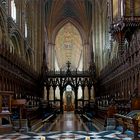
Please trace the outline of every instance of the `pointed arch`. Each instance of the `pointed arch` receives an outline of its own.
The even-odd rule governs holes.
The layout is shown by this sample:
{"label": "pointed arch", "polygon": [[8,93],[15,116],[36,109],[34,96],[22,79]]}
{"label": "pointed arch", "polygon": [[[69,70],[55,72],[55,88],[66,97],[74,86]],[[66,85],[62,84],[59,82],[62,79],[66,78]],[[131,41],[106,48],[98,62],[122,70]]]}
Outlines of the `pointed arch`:
{"label": "pointed arch", "polygon": [[55,50],[57,61],[59,65],[59,68],[65,69],[66,68],[66,64],[69,60],[71,63],[71,68],[74,69],[79,67],[79,62],[81,58],[81,53],[83,50],[82,39],[79,31],[74,25],[69,22],[65,24],[64,24],[57,33],[55,41]]}
{"label": "pointed arch", "polygon": [[19,31],[14,28],[13,29],[10,34],[10,37],[13,43],[13,40],[16,46],[14,47],[18,47],[14,49],[18,50],[18,54],[22,56],[25,56],[26,48],[23,47],[21,43],[23,40],[21,35]]}
{"label": "pointed arch", "polygon": [[14,53],[16,53],[20,55],[21,53],[20,49],[20,45],[17,37],[15,34],[12,34],[11,37],[10,37],[14,47]]}
{"label": "pointed arch", "polygon": [[61,21],[60,21],[54,29],[52,35],[52,42],[55,43],[55,39],[57,34],[59,31],[65,24],[70,23],[78,30],[81,36],[82,40],[82,42],[85,42],[87,39],[85,35],[85,33],[82,27],[77,21],[72,18],[69,17],[65,19]]}

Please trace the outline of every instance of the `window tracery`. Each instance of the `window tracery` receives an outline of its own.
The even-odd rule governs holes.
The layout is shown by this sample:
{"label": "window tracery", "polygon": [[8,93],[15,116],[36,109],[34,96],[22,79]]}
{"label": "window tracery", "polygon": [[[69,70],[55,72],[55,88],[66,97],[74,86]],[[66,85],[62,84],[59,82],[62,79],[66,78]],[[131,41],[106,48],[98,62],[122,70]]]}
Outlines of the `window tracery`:
{"label": "window tracery", "polygon": [[15,0],[11,0],[11,16],[16,23],[16,9]]}

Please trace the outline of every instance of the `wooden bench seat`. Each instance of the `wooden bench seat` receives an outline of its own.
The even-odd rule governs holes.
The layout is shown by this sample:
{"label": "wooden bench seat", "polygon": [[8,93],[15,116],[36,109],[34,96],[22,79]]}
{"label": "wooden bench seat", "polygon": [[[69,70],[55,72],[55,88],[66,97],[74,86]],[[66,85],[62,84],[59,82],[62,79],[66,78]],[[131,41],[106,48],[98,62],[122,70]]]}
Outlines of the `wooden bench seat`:
{"label": "wooden bench seat", "polygon": [[18,118],[17,120],[13,120],[12,122],[14,130],[16,131],[20,131],[21,132],[22,131],[27,132],[28,130],[28,120],[26,119],[21,119],[19,120]]}
{"label": "wooden bench seat", "polygon": [[123,126],[123,133],[128,129],[133,131],[134,133],[134,138],[137,138],[138,136],[138,134],[140,130],[140,110],[134,110],[132,111],[126,115],[116,114],[115,113],[116,127],[119,125]]}

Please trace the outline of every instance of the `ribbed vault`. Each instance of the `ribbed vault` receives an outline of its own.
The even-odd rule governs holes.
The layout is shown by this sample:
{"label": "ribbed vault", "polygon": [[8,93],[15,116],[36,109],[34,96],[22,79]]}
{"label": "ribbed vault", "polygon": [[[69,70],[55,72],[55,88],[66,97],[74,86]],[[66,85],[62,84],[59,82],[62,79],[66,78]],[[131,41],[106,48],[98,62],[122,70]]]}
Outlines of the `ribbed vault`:
{"label": "ribbed vault", "polygon": [[92,5],[90,1],[88,0],[49,0],[46,2],[45,9],[46,23],[47,31],[49,39],[51,39],[51,35],[54,29],[61,21],[66,19],[67,18],[72,18],[77,21],[76,22],[80,23],[81,27],[82,27],[86,34],[89,34],[91,26],[92,10]]}
{"label": "ribbed vault", "polygon": [[[67,59],[68,60],[71,62],[71,66],[73,66],[73,68],[78,68],[80,64],[80,62],[82,62],[82,50],[83,44],[88,43],[89,38],[91,29],[92,19],[92,6],[91,1],[87,0],[48,0],[46,1],[45,10],[45,18],[46,22],[45,22],[47,34],[47,37],[48,43],[52,43],[55,44],[55,48],[56,58],[54,59],[57,59],[58,65],[59,68],[63,67],[66,63]],[[81,41],[74,43],[73,48],[71,51],[61,46],[64,46],[64,44],[62,45],[58,44],[58,42],[56,38],[56,36],[63,26],[65,26],[66,25],[70,25],[76,29],[77,27],[77,32],[79,32],[80,39]],[[74,27],[73,25],[77,25]],[[64,38],[64,37],[65,36],[61,37]]]}

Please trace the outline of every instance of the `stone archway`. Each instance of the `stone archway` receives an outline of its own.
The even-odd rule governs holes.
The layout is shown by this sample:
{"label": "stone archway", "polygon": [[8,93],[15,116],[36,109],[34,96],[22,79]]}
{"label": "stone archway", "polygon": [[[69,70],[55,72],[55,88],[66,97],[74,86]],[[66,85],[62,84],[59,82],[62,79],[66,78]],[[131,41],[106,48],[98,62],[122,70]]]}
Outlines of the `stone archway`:
{"label": "stone archway", "polygon": [[[81,67],[86,67],[85,64],[87,64],[87,56],[91,55],[90,54],[90,52],[87,52],[90,50],[88,44],[88,40],[85,32],[82,26],[76,21],[72,18],[69,17],[64,20],[60,21],[57,25],[53,30],[51,36],[48,35],[48,38],[46,50],[47,54],[46,53],[47,59],[47,63],[48,67],[50,70],[54,70],[54,69],[58,71],[66,64],[63,61],[63,66],[59,61],[61,58],[61,56],[64,56],[66,54],[70,55],[70,53],[73,54],[74,55],[70,58],[75,58],[76,52],[80,52],[79,55],[81,61],[78,62],[76,61],[78,66],[76,67],[77,69],[79,65],[81,68],[80,70],[86,69]],[[78,39],[74,39],[76,43],[81,45],[81,49],[79,49],[79,51],[74,50],[75,49],[80,47],[77,46],[79,45],[71,45],[74,46],[73,49],[73,53],[70,52],[69,47],[68,50],[65,46],[65,50],[68,52],[62,54],[62,53],[64,49],[64,45],[60,45],[62,46],[58,48],[60,49],[56,49],[58,44],[56,41],[57,36],[63,27],[64,27],[69,24],[73,26],[77,31],[79,37],[81,41],[79,42],[81,43],[77,43],[78,41]],[[70,59],[66,59],[66,62],[67,61],[69,61],[73,64],[70,66],[74,65]],[[61,52],[61,54],[57,54],[60,52]],[[61,60],[64,61],[65,59],[63,59]],[[76,59],[74,60],[79,60],[80,59]],[[71,36],[74,37],[74,35]],[[74,61],[73,61],[74,63],[76,62]]]}
{"label": "stone archway", "polygon": [[66,111],[75,111],[77,108],[77,91],[76,93],[75,88],[76,90],[75,85],[71,84],[73,83],[68,82],[61,88],[62,90],[60,92],[60,98],[61,96],[60,101],[61,102],[60,105],[61,103],[60,108],[61,112]]}
{"label": "stone archway", "polygon": [[75,107],[75,95],[74,91],[73,91],[71,86],[69,85],[67,85],[65,91],[63,93],[63,107],[64,111],[74,111]]}

